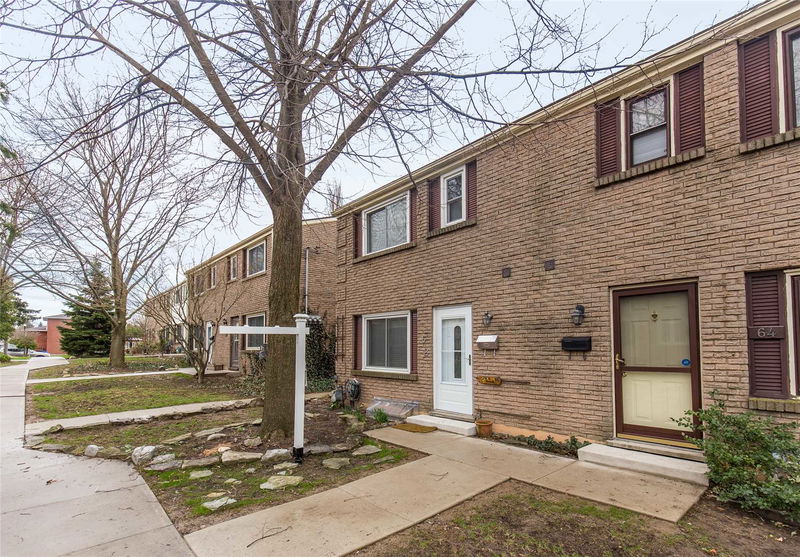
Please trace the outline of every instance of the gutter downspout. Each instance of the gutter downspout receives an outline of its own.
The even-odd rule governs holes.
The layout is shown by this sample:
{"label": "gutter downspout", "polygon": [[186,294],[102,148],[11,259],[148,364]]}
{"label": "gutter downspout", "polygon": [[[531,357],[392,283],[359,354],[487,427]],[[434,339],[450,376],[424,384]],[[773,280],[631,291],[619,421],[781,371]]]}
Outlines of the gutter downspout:
{"label": "gutter downspout", "polygon": [[305,263],[304,292],[304,313],[308,315],[308,297],[309,275],[309,255],[310,247],[305,247],[304,250]]}

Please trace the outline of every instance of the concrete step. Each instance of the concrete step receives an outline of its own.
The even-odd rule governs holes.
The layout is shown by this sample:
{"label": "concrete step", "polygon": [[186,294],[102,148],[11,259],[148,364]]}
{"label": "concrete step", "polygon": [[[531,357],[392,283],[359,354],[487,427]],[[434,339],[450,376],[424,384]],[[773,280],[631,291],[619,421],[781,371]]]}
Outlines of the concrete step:
{"label": "concrete step", "polygon": [[708,479],[706,475],[708,468],[704,463],[618,448],[600,444],[592,444],[578,449],[578,457],[580,461],[655,475],[700,485],[708,486]]}
{"label": "concrete step", "polygon": [[474,423],[423,414],[407,417],[406,422],[419,425],[436,427],[442,431],[450,432],[466,436],[476,436],[476,428]]}
{"label": "concrete step", "polygon": [[618,438],[614,438],[606,441],[607,445],[618,448],[644,452],[670,457],[701,462],[705,462],[705,456],[701,450],[647,442]]}

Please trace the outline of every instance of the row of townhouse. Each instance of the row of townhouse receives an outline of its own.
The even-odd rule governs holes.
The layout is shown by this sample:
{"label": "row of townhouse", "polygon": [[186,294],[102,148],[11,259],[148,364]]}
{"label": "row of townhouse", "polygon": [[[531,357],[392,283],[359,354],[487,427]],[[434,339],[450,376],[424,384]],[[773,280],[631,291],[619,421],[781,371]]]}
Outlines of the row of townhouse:
{"label": "row of townhouse", "polygon": [[[211,347],[210,365],[217,369],[241,370],[247,366],[245,354],[260,352],[265,342],[265,335],[216,335],[217,330],[220,325],[267,326],[268,304],[268,292],[271,270],[272,226],[267,227],[188,270],[184,282],[150,300],[145,311],[148,330],[157,331],[161,344],[169,349],[192,348],[194,342],[202,342]],[[298,310],[321,316],[326,321],[332,322],[335,315],[335,253],[336,221],[331,218],[307,220],[303,221],[303,260],[301,266]]]}
{"label": "row of townhouse", "polygon": [[602,439],[617,437],[682,445],[686,430],[671,420],[720,398],[732,409],[755,409],[783,420],[800,419],[800,72],[800,6],[799,2],[771,1],[717,25],[443,157],[356,200],[337,210],[336,312],[338,341],[337,374],[359,379],[365,401],[380,397],[418,402],[422,410],[457,419],[490,418],[504,431],[537,430]]}
{"label": "row of townhouse", "polygon": [[[359,379],[365,404],[377,397],[416,402],[420,410],[458,419],[490,418],[501,432],[538,430],[599,440],[614,437],[686,446],[683,429],[672,419],[722,398],[732,410],[750,408],[783,421],[800,419],[800,25],[800,2],[773,0],[719,24],[441,158],[338,209],[333,218],[306,222],[303,227],[304,256],[298,307],[336,319],[338,377]],[[188,271],[186,284],[174,292],[173,307],[189,308],[196,338],[209,339],[220,324],[261,326],[266,322],[272,234],[268,227]],[[213,346],[213,366],[240,369],[244,352],[261,350],[261,335],[219,335]]]}

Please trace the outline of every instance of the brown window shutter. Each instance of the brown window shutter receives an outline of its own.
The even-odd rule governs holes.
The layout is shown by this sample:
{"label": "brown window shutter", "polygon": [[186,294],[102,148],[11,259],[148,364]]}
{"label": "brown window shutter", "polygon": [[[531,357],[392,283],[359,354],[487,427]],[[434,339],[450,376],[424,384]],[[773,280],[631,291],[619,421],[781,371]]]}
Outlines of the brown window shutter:
{"label": "brown window shutter", "polygon": [[676,142],[677,152],[679,153],[704,146],[704,98],[703,65],[700,64],[678,73],[675,80],[676,86],[675,90],[676,104],[676,121],[677,125]]}
{"label": "brown window shutter", "polygon": [[438,177],[428,181],[428,230],[435,230],[440,228],[440,218],[441,214],[440,199],[440,180]]}
{"label": "brown window shutter", "polygon": [[793,321],[791,328],[794,333],[795,361],[797,385],[800,385],[800,275],[792,276]]}
{"label": "brown window shutter", "polygon": [[353,217],[353,248],[354,250],[353,255],[355,259],[360,256],[362,251],[361,246],[362,233],[361,226],[361,214],[354,214]]}
{"label": "brown window shutter", "polygon": [[774,134],[778,132],[777,110],[775,35],[772,33],[740,45],[739,59],[740,81],[740,125],[742,142]]}
{"label": "brown window shutter", "polygon": [[362,369],[362,344],[361,340],[362,334],[362,319],[360,315],[353,317],[353,369],[358,370]]}
{"label": "brown window shutter", "polygon": [[748,274],[746,280],[748,340],[750,375],[750,392],[752,396],[780,398],[788,397],[788,357],[786,343],[784,277],[782,272],[773,271]]}
{"label": "brown window shutter", "polygon": [[415,374],[417,373],[417,311],[413,309],[410,313],[410,340],[411,344],[410,349],[410,373]]}
{"label": "brown window shutter", "polygon": [[619,118],[620,102],[618,98],[608,103],[596,106],[597,173],[599,177],[619,172],[620,168],[620,147]]}
{"label": "brown window shutter", "polygon": [[409,220],[409,241],[413,243],[416,239],[416,224],[417,202],[417,188],[412,188],[409,193],[409,212],[408,216]]}
{"label": "brown window shutter", "polygon": [[477,212],[477,161],[472,161],[466,164],[466,196],[467,210],[466,219],[472,219],[476,218]]}

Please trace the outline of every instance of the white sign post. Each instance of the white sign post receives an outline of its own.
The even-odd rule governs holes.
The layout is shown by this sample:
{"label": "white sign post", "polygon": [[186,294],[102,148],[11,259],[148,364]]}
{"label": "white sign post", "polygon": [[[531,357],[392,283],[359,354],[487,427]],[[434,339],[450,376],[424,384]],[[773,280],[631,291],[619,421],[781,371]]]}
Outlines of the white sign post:
{"label": "white sign post", "polygon": [[306,342],[306,337],[310,332],[307,326],[309,316],[305,314],[295,314],[294,318],[296,323],[296,327],[282,327],[278,326],[266,327],[236,326],[221,326],[218,334],[242,334],[246,335],[260,334],[269,335],[273,334],[296,335],[295,379],[294,422],[294,430],[293,455],[296,462],[302,462],[304,446],[304,412],[306,373],[306,362],[305,358]]}

